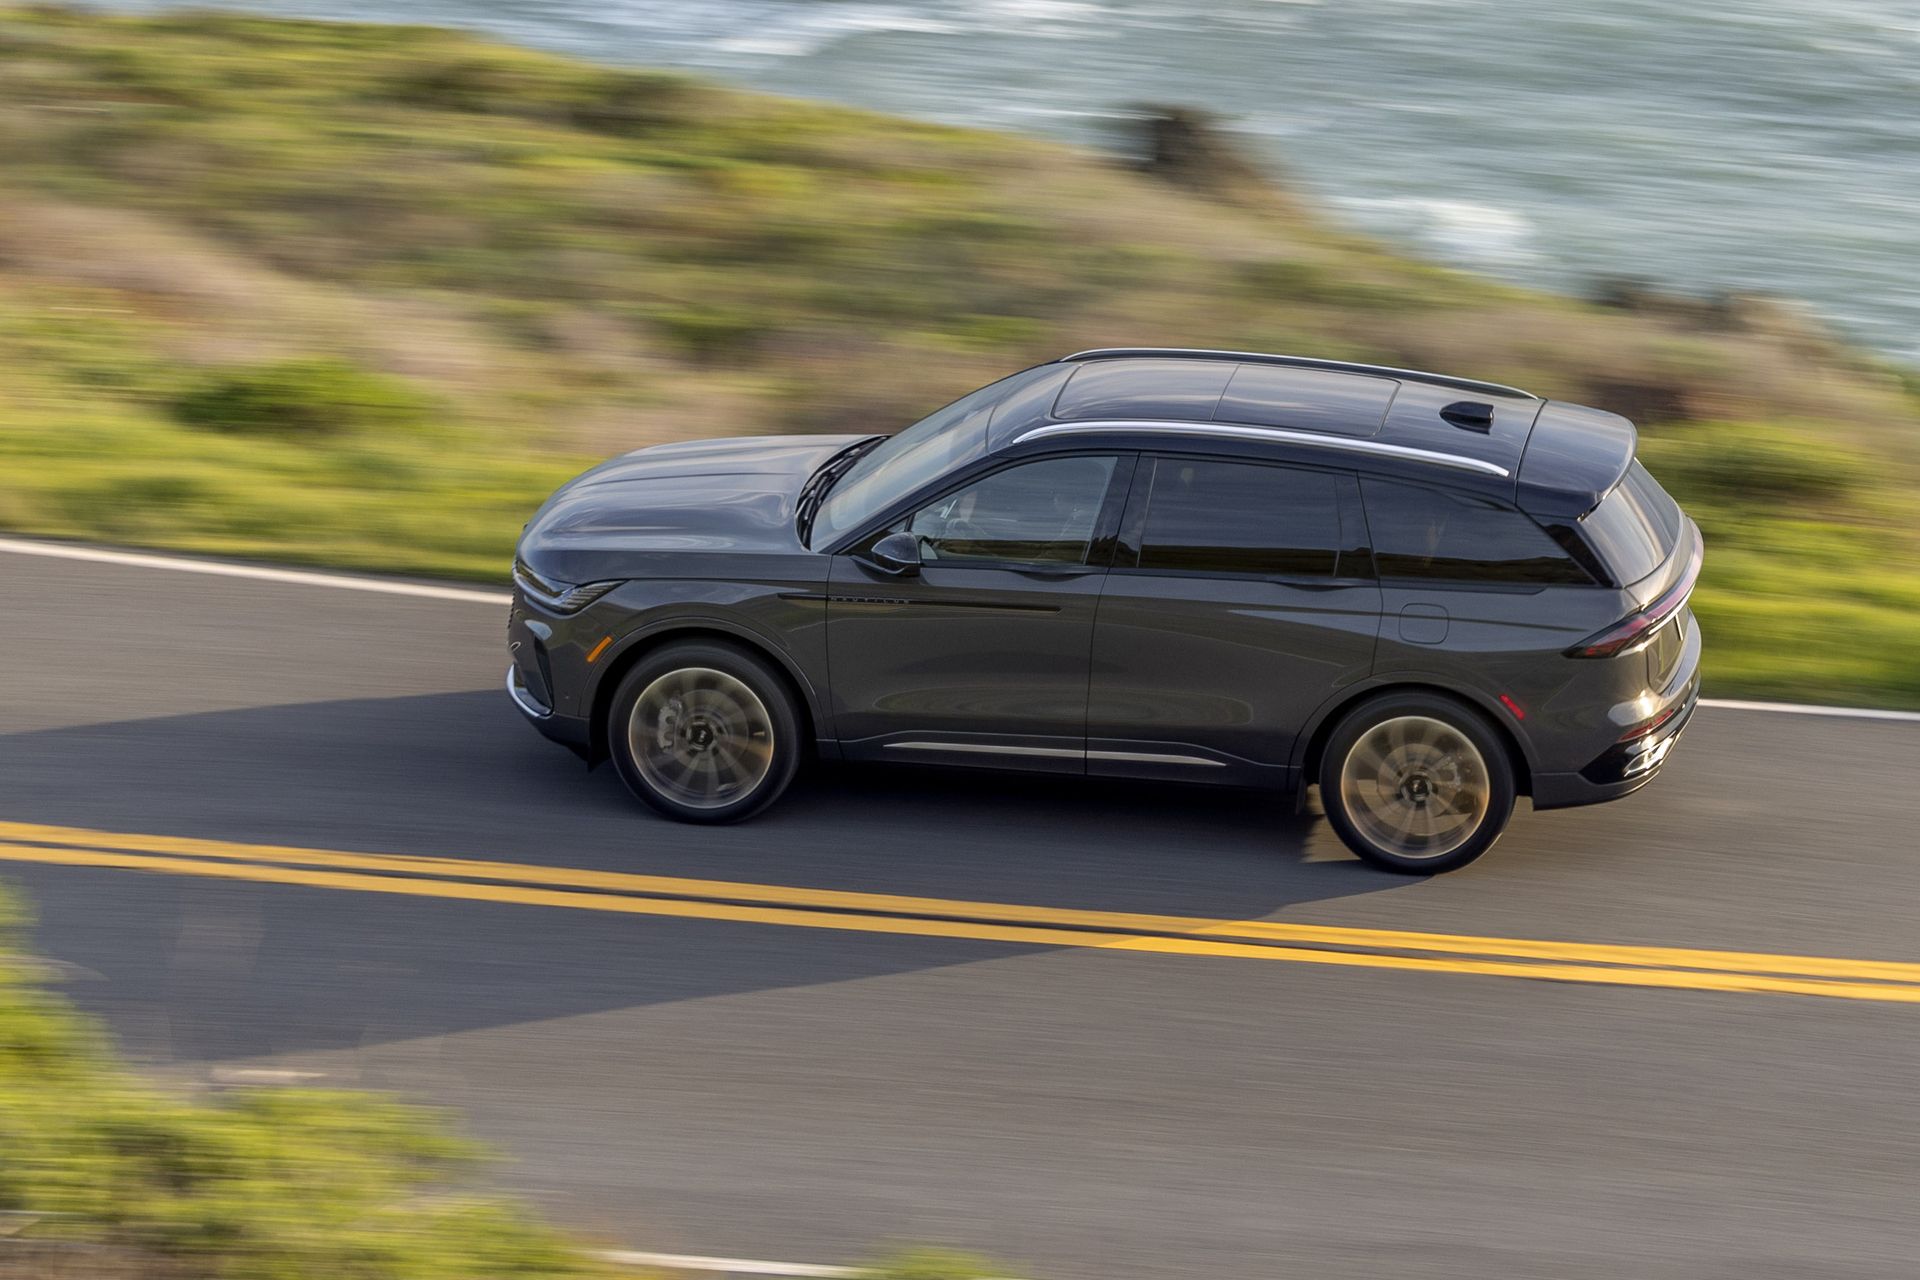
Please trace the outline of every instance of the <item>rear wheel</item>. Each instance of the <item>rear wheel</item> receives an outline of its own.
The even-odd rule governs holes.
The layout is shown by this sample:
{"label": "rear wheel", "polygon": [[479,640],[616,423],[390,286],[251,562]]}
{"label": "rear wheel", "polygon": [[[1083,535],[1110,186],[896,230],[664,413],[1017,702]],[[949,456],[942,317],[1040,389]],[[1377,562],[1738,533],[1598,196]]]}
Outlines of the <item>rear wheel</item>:
{"label": "rear wheel", "polygon": [[745,818],[771,804],[786,788],[796,771],[800,750],[799,722],[793,699],[782,679],[765,662],[742,649],[720,643],[688,642],[669,645],[643,658],[617,688],[608,719],[609,753],[624,781],[646,803],[671,818],[700,823],[725,823]]}
{"label": "rear wheel", "polygon": [[1516,797],[1513,768],[1503,741],[1478,714],[1449,699],[1435,695],[1391,694],[1365,702],[1342,718],[1330,737],[1319,770],[1323,805],[1336,832],[1359,857],[1377,866],[1405,874],[1435,874],[1471,863],[1495,843],[1507,824]]}

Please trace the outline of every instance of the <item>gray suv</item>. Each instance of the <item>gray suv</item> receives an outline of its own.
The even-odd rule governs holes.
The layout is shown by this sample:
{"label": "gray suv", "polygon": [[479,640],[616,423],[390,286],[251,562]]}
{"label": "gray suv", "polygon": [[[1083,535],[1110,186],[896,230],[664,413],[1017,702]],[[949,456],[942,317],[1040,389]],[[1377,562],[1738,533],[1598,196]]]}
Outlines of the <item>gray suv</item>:
{"label": "gray suv", "polygon": [[1540,810],[1620,798],[1652,779],[1697,702],[1700,638],[1687,604],[1702,562],[1699,530],[1635,458],[1636,431],[1624,418],[1493,384],[1398,369],[1240,352],[1124,349],[1082,352],[985,386],[898,434],[723,439],[652,447],[604,463],[561,488],[529,522],[516,555],[508,692],[536,727],[595,763],[608,758],[639,797],[667,816],[704,823],[742,819],[776,800],[808,749],[830,757],[1266,787],[1301,800],[1316,782],[1329,822],[1360,858],[1395,871],[1430,874],[1468,864],[1496,841],[1522,793]]}

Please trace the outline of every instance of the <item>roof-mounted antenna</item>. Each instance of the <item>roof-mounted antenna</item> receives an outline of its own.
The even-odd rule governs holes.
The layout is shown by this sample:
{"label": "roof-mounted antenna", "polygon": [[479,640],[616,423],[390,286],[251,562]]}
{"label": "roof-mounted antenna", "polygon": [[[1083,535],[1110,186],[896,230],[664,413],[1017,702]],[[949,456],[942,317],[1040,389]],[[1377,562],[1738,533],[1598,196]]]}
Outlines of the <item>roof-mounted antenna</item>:
{"label": "roof-mounted antenna", "polygon": [[1454,426],[1484,434],[1490,432],[1494,416],[1494,407],[1489,403],[1470,401],[1460,401],[1448,405],[1440,411],[1440,416]]}

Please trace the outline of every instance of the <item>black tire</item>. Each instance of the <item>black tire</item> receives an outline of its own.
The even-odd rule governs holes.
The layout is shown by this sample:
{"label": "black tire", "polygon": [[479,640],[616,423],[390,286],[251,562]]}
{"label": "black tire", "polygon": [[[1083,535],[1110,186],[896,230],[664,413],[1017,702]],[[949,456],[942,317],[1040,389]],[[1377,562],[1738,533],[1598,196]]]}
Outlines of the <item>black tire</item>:
{"label": "black tire", "polygon": [[802,752],[800,718],[787,682],[763,659],[740,647],[716,641],[673,642],[645,655],[619,682],[607,718],[608,752],[627,787],[656,811],[681,821],[710,824],[737,822],[766,808],[784,792],[796,772]]}
{"label": "black tire", "polygon": [[1480,714],[1457,701],[1439,694],[1387,693],[1362,703],[1343,716],[1331,733],[1321,759],[1319,779],[1325,815],[1344,843],[1361,859],[1377,867],[1402,874],[1429,875],[1455,870],[1476,860],[1498,840],[1511,816],[1516,790],[1513,765],[1505,742]]}

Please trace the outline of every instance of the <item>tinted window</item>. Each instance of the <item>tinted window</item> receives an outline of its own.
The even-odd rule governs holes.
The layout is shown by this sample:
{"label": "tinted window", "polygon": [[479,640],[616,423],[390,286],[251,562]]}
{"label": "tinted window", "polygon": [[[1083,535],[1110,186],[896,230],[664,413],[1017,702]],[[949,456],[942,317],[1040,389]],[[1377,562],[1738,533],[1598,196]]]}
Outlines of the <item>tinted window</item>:
{"label": "tinted window", "polygon": [[914,513],[904,527],[920,539],[923,560],[930,562],[980,560],[1062,564],[1084,564],[1115,464],[1112,456],[1045,459],[999,471]]}
{"label": "tinted window", "polygon": [[1140,568],[1252,574],[1333,576],[1341,537],[1337,485],[1332,475],[1271,466],[1162,458],[1155,468],[1140,546]]}
{"label": "tinted window", "polygon": [[1622,583],[1631,584],[1654,572],[1667,559],[1679,537],[1681,509],[1637,460],[1631,464],[1622,482],[1580,523],[1587,538]]}
{"label": "tinted window", "polygon": [[1227,362],[1173,359],[1138,359],[1092,363],[1078,370],[1060,394],[1053,415],[1061,419],[1136,418],[1206,421],[1211,419],[1236,366]]}
{"label": "tinted window", "polygon": [[1382,577],[1535,584],[1588,583],[1593,580],[1537,524],[1520,512],[1468,495],[1369,479],[1361,481],[1376,565]]}
{"label": "tinted window", "polygon": [[816,548],[851,530],[945,472],[977,458],[986,451],[988,425],[996,406],[1009,395],[1051,373],[1045,365],[1004,379],[972,393],[889,438],[869,452],[832,488],[817,514],[810,540]]}

